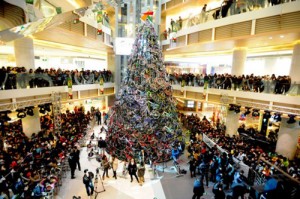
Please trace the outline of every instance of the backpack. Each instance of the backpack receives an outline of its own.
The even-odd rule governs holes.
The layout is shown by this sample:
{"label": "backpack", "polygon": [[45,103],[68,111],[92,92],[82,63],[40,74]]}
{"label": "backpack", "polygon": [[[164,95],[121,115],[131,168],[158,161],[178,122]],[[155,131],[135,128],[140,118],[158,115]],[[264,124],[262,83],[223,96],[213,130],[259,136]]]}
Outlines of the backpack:
{"label": "backpack", "polygon": [[24,185],[22,181],[20,180],[18,180],[15,185],[15,190],[19,192],[20,191],[24,188]]}
{"label": "backpack", "polygon": [[33,189],[32,195],[35,196],[42,196],[42,193],[43,191],[41,186],[38,185],[34,187],[36,188]]}
{"label": "backpack", "polygon": [[84,175],[83,178],[83,182],[84,184],[88,184],[89,183],[89,179],[87,175]]}
{"label": "backpack", "polygon": [[94,177],[94,173],[92,172],[88,172],[88,173],[92,180]]}

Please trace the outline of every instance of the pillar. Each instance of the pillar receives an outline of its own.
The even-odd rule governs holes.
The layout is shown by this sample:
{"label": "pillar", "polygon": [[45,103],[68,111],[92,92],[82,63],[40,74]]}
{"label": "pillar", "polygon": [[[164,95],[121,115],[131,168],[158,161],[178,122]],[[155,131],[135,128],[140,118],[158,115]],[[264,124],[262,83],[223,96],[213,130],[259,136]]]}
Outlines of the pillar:
{"label": "pillar", "polygon": [[239,126],[239,121],[240,113],[235,113],[235,111],[227,111],[226,122],[226,134],[228,134],[231,138],[233,135],[237,135],[237,130]]}
{"label": "pillar", "polygon": [[297,121],[293,124],[288,124],[287,122],[288,118],[282,118],[281,124],[280,127],[278,134],[278,138],[276,146],[276,152],[290,159],[293,159],[295,155],[297,149],[298,139],[300,135],[300,130],[299,121]]}
{"label": "pillar", "polygon": [[300,71],[300,58],[299,60],[300,54],[300,42],[298,42],[298,43],[294,45],[292,58],[290,72],[289,71],[289,75],[291,78],[292,83],[291,87],[287,93],[287,95],[298,96],[300,95],[300,75],[299,77]]}
{"label": "pillar", "polygon": [[298,43],[294,45],[292,57],[291,66],[290,70],[289,75],[291,78],[292,82],[298,82],[296,83],[300,84],[300,58],[299,60],[300,54],[300,43]]}
{"label": "pillar", "polygon": [[16,66],[23,66],[25,67],[28,72],[30,70],[28,69],[33,69],[35,68],[34,57],[34,51],[33,40],[30,38],[24,38],[26,37],[14,40],[14,49],[16,62]]}
{"label": "pillar", "polygon": [[116,71],[115,58],[115,54],[113,53],[107,53],[107,70],[110,70],[113,74],[113,82],[117,82],[115,81],[116,75]]}
{"label": "pillar", "polygon": [[240,75],[244,74],[245,63],[246,61],[247,52],[246,48],[236,48],[238,49],[234,49],[233,54],[232,65],[231,74],[234,75]]}
{"label": "pillar", "polygon": [[39,133],[37,132],[41,131],[41,127],[39,113],[39,109],[40,108],[36,107],[33,109],[34,115],[32,116],[27,115],[26,117],[22,119],[22,124],[23,132],[24,132],[26,136],[31,137],[32,134],[35,133]]}

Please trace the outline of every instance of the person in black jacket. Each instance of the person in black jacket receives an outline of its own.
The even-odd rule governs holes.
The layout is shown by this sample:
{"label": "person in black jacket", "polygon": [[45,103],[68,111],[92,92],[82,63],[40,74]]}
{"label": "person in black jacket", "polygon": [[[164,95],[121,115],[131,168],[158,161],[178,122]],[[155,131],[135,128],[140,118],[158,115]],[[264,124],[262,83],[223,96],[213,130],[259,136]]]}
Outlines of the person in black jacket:
{"label": "person in black jacket", "polygon": [[200,199],[201,195],[202,196],[204,192],[204,187],[202,182],[198,177],[194,182],[193,192],[194,194],[192,198],[193,199]]}
{"label": "person in black jacket", "polygon": [[137,171],[137,166],[135,160],[132,158],[128,166],[128,170],[131,178],[131,182],[133,181],[133,177],[134,175],[136,179],[139,184],[139,181],[136,173]]}
{"label": "person in black jacket", "polygon": [[68,157],[68,160],[71,172],[71,179],[74,179],[75,177],[76,162],[75,153],[74,149],[72,149]]}
{"label": "person in black jacket", "polygon": [[81,171],[80,160],[80,150],[78,150],[78,149],[75,145],[74,147],[74,151],[75,157],[74,155],[75,160],[74,161],[76,162],[75,166],[76,164],[75,168],[78,164],[78,170]]}
{"label": "person in black jacket", "polygon": [[101,138],[103,137],[100,137],[98,141],[98,146],[100,151],[98,152],[102,155],[104,155],[105,149],[107,145],[106,141]]}
{"label": "person in black jacket", "polygon": [[96,113],[97,124],[100,125],[101,125],[102,121],[101,121],[102,119],[102,115],[100,111],[98,109]]}
{"label": "person in black jacket", "polygon": [[85,186],[86,190],[88,196],[93,195],[94,190],[93,181],[92,183],[93,177],[92,172],[89,172],[88,174],[88,169],[85,169],[84,171],[83,182]]}

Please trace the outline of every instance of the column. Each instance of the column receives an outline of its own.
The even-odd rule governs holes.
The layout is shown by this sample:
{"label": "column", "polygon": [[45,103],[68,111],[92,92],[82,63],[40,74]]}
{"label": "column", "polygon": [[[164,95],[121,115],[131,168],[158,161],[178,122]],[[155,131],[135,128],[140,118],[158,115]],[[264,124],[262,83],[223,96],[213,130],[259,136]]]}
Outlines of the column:
{"label": "column", "polygon": [[292,83],[291,87],[287,93],[287,95],[300,95],[300,75],[299,77],[300,71],[300,58],[299,60],[300,54],[300,42],[298,42],[298,43],[294,45],[292,59],[291,66],[290,70],[289,75],[291,78]]}
{"label": "column", "polygon": [[296,43],[298,44],[294,45],[292,59],[291,66],[290,70],[289,75],[291,78],[292,82],[298,82],[296,83],[300,84],[300,58],[299,60],[300,56],[300,43]]}
{"label": "column", "polygon": [[26,136],[31,137],[32,134],[35,133],[39,133],[37,132],[41,131],[41,127],[39,113],[39,109],[40,108],[36,107],[33,109],[34,115],[32,116],[27,115],[26,117],[22,119],[22,124],[23,132],[24,132]]}
{"label": "column", "polygon": [[298,139],[300,135],[300,130],[299,121],[297,121],[293,124],[288,124],[287,122],[288,118],[282,118],[281,124],[280,127],[278,134],[278,140],[276,146],[276,152],[290,159],[293,159],[295,155],[297,149]]}
{"label": "column", "polygon": [[235,50],[234,48],[233,55],[232,64],[231,75],[242,75],[244,72],[245,64],[247,55],[247,51],[246,48],[236,48]]}
{"label": "column", "polygon": [[33,40],[30,38],[24,38],[26,37],[14,40],[14,48],[16,63],[17,66],[23,66],[25,67],[28,72],[30,70],[28,69],[33,69],[35,68],[34,57],[34,51]]}
{"label": "column", "polygon": [[[116,75],[116,71],[115,58],[115,54],[113,53],[107,53],[107,70],[110,70],[111,71],[113,75],[113,80],[111,81],[116,82],[115,79]],[[119,70],[118,72],[120,72]]]}
{"label": "column", "polygon": [[239,126],[239,121],[240,113],[235,113],[235,111],[227,111],[226,122],[226,134],[228,134],[231,138],[233,135],[237,135],[237,130]]}

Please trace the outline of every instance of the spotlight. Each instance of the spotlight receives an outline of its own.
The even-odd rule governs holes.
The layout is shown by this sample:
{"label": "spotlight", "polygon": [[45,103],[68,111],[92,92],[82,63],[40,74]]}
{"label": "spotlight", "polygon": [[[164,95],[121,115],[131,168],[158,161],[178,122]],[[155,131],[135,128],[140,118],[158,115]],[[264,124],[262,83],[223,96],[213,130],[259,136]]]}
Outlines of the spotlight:
{"label": "spotlight", "polygon": [[25,109],[17,109],[16,112],[18,112],[17,115],[18,118],[22,119],[26,117]]}
{"label": "spotlight", "polygon": [[259,110],[257,109],[253,109],[252,112],[252,116],[254,117],[258,117],[259,115]]}
{"label": "spotlight", "polygon": [[289,115],[289,120],[287,122],[288,124],[292,124],[296,122],[295,117],[297,116],[289,114],[288,117]]}
{"label": "spotlight", "polygon": [[39,111],[40,113],[45,114],[45,112],[46,114],[45,107],[44,105],[38,105],[39,109],[40,107]]}
{"label": "spotlight", "polygon": [[234,108],[235,113],[240,113],[240,108],[241,106],[236,105]]}
{"label": "spotlight", "polygon": [[245,116],[251,113],[250,110],[252,108],[248,107],[245,107],[246,110],[244,114]]}
{"label": "spotlight", "polygon": [[31,106],[30,107],[26,107],[27,113],[26,111],[27,115],[32,116],[34,116],[33,108],[35,107]]}
{"label": "spotlight", "polygon": [[235,109],[235,105],[233,104],[229,104],[229,106],[230,106],[228,110],[230,111],[234,111]]}
{"label": "spotlight", "polygon": [[45,107],[44,109],[46,110],[44,111],[51,112],[51,108],[50,105],[52,104],[48,103],[50,104],[45,104],[44,108]]}

